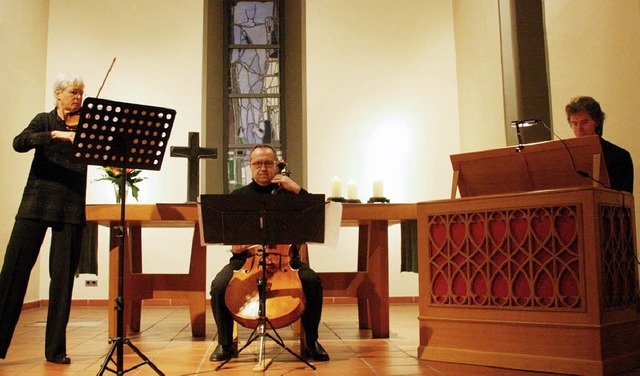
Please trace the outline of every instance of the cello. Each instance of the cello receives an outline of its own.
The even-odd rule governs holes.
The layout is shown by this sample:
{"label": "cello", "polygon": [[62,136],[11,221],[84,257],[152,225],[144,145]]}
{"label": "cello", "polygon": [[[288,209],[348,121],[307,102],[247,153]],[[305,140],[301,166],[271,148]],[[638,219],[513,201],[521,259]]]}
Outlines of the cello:
{"label": "cello", "polygon": [[[248,248],[252,255],[247,258],[243,267],[235,271],[233,276],[227,287],[225,294],[225,302],[235,321],[247,328],[257,328],[265,317],[269,321],[273,329],[281,328],[291,324],[297,320],[304,311],[305,301],[301,283],[297,269],[293,269],[290,264],[292,245],[255,245]],[[285,162],[281,161],[277,164],[281,174],[289,175]],[[260,297],[261,292],[265,294],[264,307],[260,307],[262,303]],[[264,318],[260,315],[262,308]],[[278,191],[274,190],[274,194]]]}

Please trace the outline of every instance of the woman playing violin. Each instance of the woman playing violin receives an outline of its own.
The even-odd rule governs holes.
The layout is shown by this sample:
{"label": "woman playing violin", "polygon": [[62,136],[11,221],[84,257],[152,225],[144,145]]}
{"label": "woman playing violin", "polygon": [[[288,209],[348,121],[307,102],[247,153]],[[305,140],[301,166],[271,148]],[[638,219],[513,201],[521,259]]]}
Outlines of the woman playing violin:
{"label": "woman playing violin", "polygon": [[54,84],[56,107],[51,111],[36,115],[30,123],[13,141],[15,151],[22,153],[35,149],[34,157],[7,248],[0,276],[0,358],[5,358],[16,325],[20,315],[31,271],[38,257],[39,251],[48,228],[52,231],[49,261],[50,278],[49,301],[46,329],[45,348],[45,357],[47,361],[59,364],[69,364],[71,361],[66,352],[66,329],[69,317],[73,285],[81,251],[82,232],[85,224],[86,165],[71,163],[72,147],[75,131],[69,129],[65,121],[71,113],[77,112],[82,105],[84,85],[83,80],[76,74],[60,74]]}
{"label": "woman playing violin", "polygon": [[[210,361],[222,361],[227,360],[238,355],[233,347],[233,317],[225,302],[225,292],[233,276],[234,271],[242,268],[247,258],[256,248],[248,246],[233,246],[230,262],[222,268],[211,283],[211,305],[218,332],[218,345],[210,357]],[[301,317],[302,324],[306,335],[306,347],[302,353],[303,357],[319,361],[329,361],[329,356],[318,341],[318,329],[321,317],[323,293],[320,277],[307,265],[303,263],[295,255],[290,264],[292,268],[297,269],[306,302],[306,307]],[[261,144],[256,146],[251,150],[249,162],[253,179],[251,183],[231,193],[249,195],[256,194],[303,194],[307,193],[300,185],[284,174],[279,174],[276,164],[276,151],[269,145]]]}

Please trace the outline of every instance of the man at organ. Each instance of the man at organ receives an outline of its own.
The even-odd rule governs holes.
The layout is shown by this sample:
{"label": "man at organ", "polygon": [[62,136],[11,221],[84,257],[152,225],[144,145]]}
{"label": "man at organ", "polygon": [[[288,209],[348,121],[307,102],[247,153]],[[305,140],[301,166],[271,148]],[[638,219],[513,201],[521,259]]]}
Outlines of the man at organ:
{"label": "man at organ", "polygon": [[568,122],[576,137],[583,137],[597,134],[599,136],[604,158],[610,181],[610,188],[617,190],[625,191],[633,194],[634,172],[632,159],[628,151],[602,138],[603,128],[605,118],[605,114],[601,109],[600,104],[591,97],[581,96],[572,99],[565,107]]}
{"label": "man at organ", "polygon": [[[249,245],[233,245],[232,250],[232,256],[228,264],[222,268],[211,283],[211,305],[218,332],[218,345],[210,357],[210,361],[222,361],[227,360],[238,355],[233,346],[233,317],[225,301],[225,292],[233,276],[234,271],[242,268],[247,258],[253,254],[256,248]],[[301,354],[305,358],[320,361],[329,361],[329,356],[318,341],[318,329],[320,322],[322,309],[323,291],[320,277],[307,265],[303,263],[294,255],[290,265],[293,269],[297,269],[305,299],[305,309],[301,317],[302,325],[305,332],[306,346]],[[251,183],[231,193],[237,195],[270,194],[303,194],[307,193],[300,185],[284,174],[279,174],[276,164],[276,152],[272,146],[264,144],[258,144],[251,150],[249,161],[252,177]]]}

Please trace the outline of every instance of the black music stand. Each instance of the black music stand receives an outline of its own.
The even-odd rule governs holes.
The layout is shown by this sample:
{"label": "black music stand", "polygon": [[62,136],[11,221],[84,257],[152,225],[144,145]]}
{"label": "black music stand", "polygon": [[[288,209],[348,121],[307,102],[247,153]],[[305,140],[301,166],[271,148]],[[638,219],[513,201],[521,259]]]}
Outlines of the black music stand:
{"label": "black music stand", "polygon": [[[270,363],[265,361],[265,338],[269,338],[281,347],[314,370],[317,368],[288,348],[266,315],[266,301],[267,271],[266,258],[268,245],[283,244],[301,244],[307,242],[324,243],[325,196],[316,194],[293,195],[219,195],[200,195],[199,211],[202,242],[206,244],[224,244],[228,245],[257,244],[262,245],[261,256],[262,277],[258,279],[257,284],[259,295],[258,324],[243,347],[239,349],[238,354],[256,340],[260,340],[258,363],[253,371],[264,371]],[[218,370],[232,359],[227,359],[216,368]],[[267,324],[271,329],[276,337],[267,332]]]}
{"label": "black music stand", "polygon": [[[129,339],[124,337],[123,311],[124,307],[124,274],[125,214],[127,169],[160,170],[164,154],[176,114],[175,110],[159,107],[119,102],[89,97],[84,100],[80,118],[74,141],[73,161],[92,165],[120,167],[123,175],[120,187],[121,203],[120,226],[116,227],[116,235],[119,239],[118,295],[115,300],[115,309],[117,313],[117,337],[109,339],[112,345],[98,374],[102,375],[105,370],[121,375],[147,363],[158,375],[164,375]],[[124,371],[123,358],[123,347],[126,344],[144,361]],[[116,366],[115,370],[107,366],[112,361]],[[116,352],[116,360],[111,359]]]}

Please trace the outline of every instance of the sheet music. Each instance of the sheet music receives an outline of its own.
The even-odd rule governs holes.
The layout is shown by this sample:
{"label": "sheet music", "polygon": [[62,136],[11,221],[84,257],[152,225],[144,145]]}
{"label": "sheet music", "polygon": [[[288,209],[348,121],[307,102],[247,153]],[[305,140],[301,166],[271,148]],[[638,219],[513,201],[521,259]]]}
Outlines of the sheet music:
{"label": "sheet music", "polygon": [[318,243],[308,242],[308,244],[314,248],[325,247],[332,250],[336,248],[338,242],[342,217],[342,203],[330,201],[332,202],[325,204],[325,222],[324,243]]}

